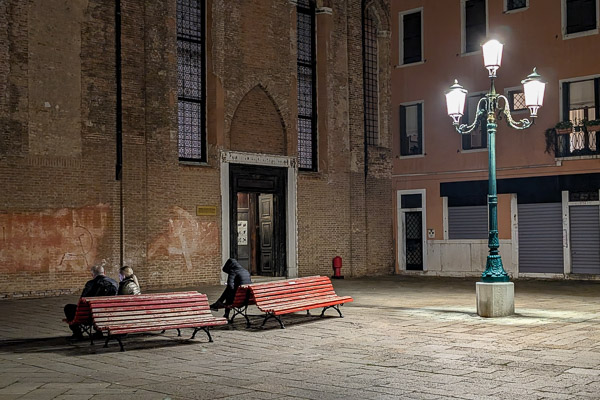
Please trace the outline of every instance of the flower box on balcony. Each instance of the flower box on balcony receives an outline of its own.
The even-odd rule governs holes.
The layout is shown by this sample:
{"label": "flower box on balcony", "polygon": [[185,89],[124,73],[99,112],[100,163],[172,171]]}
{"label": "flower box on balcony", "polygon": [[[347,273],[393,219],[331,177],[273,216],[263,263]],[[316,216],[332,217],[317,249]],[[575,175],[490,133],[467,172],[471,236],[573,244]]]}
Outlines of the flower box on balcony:
{"label": "flower box on balcony", "polygon": [[561,121],[555,125],[555,129],[557,134],[567,134],[572,132],[573,130],[573,123],[570,121]]}
{"label": "flower box on balcony", "polygon": [[594,120],[586,121],[585,124],[587,131],[600,131],[600,120],[598,119]]}

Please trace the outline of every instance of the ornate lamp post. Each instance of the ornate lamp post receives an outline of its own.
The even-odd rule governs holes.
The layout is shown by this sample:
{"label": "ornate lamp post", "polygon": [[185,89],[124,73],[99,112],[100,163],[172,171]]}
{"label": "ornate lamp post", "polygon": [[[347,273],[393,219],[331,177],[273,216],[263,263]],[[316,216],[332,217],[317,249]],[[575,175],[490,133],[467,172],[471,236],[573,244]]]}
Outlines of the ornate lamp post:
{"label": "ornate lamp post", "polygon": [[[491,40],[482,45],[484,62],[484,66],[488,69],[491,82],[490,91],[478,102],[475,120],[470,124],[461,124],[460,120],[463,114],[467,92],[456,80],[446,93],[446,98],[448,114],[453,120],[453,124],[458,132],[464,135],[469,134],[479,126],[480,120],[485,115],[487,122],[488,144],[488,167],[489,171],[488,190],[488,207],[489,229],[488,241],[489,253],[487,257],[486,268],[482,275],[482,282],[491,283],[509,282],[509,277],[503,267],[499,251],[497,215],[496,165],[495,154],[495,138],[497,127],[496,121],[504,116],[508,125],[513,128],[522,130],[530,127],[533,122],[526,118],[519,121],[514,121],[510,113],[508,99],[504,96],[496,93],[494,81],[496,77],[496,73],[501,64],[503,45],[496,40]],[[531,118],[537,117],[537,112],[543,101],[545,85],[534,68],[532,73],[523,81],[525,102],[530,111]],[[479,311],[479,297],[478,299],[478,313]]]}

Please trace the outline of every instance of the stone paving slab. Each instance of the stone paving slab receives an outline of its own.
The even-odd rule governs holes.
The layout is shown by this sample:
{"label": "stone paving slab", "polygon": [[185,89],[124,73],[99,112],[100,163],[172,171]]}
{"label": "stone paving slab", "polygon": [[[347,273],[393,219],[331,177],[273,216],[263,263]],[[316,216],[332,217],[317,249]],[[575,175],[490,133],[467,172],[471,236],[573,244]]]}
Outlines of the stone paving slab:
{"label": "stone paving slab", "polygon": [[[70,343],[65,339],[70,332],[62,320],[62,305],[78,300],[76,296],[0,301],[0,399],[289,399],[574,399],[600,399],[600,282],[556,281],[515,281],[515,316],[484,320],[475,313],[475,280],[407,277],[396,276],[335,281],[336,291],[341,295],[351,295],[356,300],[342,308],[345,318],[309,316],[301,313],[284,317],[286,330],[271,321],[264,329],[258,328],[263,319],[257,309],[251,308],[253,327],[247,330],[241,321],[211,330],[215,343],[209,343],[201,331],[194,340],[189,340],[190,330],[183,330],[182,337],[176,337],[176,331],[129,336],[123,340],[127,351],[121,353],[115,341],[104,349],[99,341],[93,347],[87,342]],[[199,290],[215,300],[223,289],[219,285],[180,289]]]}

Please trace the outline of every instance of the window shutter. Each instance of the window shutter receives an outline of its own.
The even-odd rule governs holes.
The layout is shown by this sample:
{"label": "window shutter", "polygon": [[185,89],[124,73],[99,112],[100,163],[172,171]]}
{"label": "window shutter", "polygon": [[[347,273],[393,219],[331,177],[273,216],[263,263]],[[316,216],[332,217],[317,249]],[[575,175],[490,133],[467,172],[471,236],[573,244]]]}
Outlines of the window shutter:
{"label": "window shutter", "polygon": [[594,81],[594,93],[595,113],[595,119],[599,119],[600,117],[600,78],[595,78]]}
{"label": "window shutter", "polygon": [[471,52],[479,50],[482,41],[486,35],[486,17],[485,0],[468,0],[465,4],[465,52]]}
{"label": "window shutter", "polygon": [[403,16],[403,42],[404,52],[403,63],[407,64],[408,63],[418,62],[422,60],[421,51],[421,13],[419,12],[408,14]]}
{"label": "window shutter", "polygon": [[418,152],[415,154],[422,154],[423,152],[423,129],[422,124],[423,126],[422,109],[422,104],[418,104],[417,106],[418,124]]}
{"label": "window shutter", "polygon": [[581,32],[596,29],[597,25],[596,18],[596,0],[567,0],[566,4],[567,12],[567,21],[566,32],[567,34]]}
{"label": "window shutter", "polygon": [[568,82],[563,82],[562,86],[563,96],[563,109],[563,113],[562,117],[563,121],[567,121],[569,120],[570,100],[569,96],[570,88],[570,83]]}
{"label": "window shutter", "polygon": [[400,154],[403,155],[408,155],[408,141],[406,135],[406,110],[405,106],[400,106],[400,142],[401,150]]}

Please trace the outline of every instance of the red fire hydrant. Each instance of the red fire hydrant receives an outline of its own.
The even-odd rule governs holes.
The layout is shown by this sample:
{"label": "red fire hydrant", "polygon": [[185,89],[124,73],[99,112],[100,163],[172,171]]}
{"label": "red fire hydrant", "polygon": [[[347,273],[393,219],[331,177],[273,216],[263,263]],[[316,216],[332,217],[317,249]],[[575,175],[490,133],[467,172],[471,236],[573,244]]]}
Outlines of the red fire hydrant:
{"label": "red fire hydrant", "polygon": [[337,256],[333,258],[333,265],[334,275],[331,277],[334,279],[342,279],[345,277],[341,275],[342,262],[342,258],[339,256]]}

